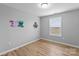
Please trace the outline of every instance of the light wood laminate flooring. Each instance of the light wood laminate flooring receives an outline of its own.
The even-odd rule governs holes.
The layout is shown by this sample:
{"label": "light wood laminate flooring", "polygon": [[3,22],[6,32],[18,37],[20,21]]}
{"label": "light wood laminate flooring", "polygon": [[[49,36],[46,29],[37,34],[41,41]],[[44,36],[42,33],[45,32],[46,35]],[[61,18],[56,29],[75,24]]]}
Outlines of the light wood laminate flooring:
{"label": "light wood laminate flooring", "polygon": [[79,49],[77,48],[76,48],[69,46],[57,43],[53,42],[50,42],[46,40],[41,39],[41,40],[34,42],[25,46],[11,52],[7,53],[1,56],[79,56]]}

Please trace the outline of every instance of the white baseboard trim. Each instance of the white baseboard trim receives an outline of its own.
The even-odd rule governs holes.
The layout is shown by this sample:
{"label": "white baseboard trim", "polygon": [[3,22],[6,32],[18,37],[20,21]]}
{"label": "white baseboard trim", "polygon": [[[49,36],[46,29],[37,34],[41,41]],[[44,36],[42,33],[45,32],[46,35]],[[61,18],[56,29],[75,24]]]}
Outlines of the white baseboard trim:
{"label": "white baseboard trim", "polygon": [[48,39],[44,38],[39,38],[45,40],[52,42],[54,42],[65,45],[77,48],[79,48],[79,46],[74,45],[66,43],[60,42],[53,40]]}
{"label": "white baseboard trim", "polygon": [[52,42],[56,42],[57,43],[62,44],[73,47],[78,48],[79,48],[79,46],[74,45],[66,43],[56,41],[44,38],[40,38],[40,39],[34,40],[26,43],[22,45],[11,49],[0,53],[0,55],[3,55],[7,53],[15,50],[20,48],[24,46],[32,43],[37,41],[41,39],[45,40]]}
{"label": "white baseboard trim", "polygon": [[12,51],[13,51],[22,47],[32,43],[37,41],[41,39],[37,39],[26,43],[19,46],[6,51],[0,53],[0,56]]}

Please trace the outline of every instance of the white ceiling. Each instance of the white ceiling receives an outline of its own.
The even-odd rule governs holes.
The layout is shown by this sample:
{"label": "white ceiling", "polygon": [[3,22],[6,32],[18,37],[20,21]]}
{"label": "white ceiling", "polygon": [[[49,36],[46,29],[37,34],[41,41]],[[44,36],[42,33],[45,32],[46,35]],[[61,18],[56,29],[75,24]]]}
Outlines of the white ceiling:
{"label": "white ceiling", "polygon": [[29,12],[29,13],[34,15],[37,16],[41,16],[50,15],[56,13],[58,13],[70,10],[79,8],[79,3],[49,3],[50,6],[46,9],[41,8],[37,5],[39,5],[39,3],[10,3],[8,4],[4,4],[10,7],[12,7],[25,12]]}

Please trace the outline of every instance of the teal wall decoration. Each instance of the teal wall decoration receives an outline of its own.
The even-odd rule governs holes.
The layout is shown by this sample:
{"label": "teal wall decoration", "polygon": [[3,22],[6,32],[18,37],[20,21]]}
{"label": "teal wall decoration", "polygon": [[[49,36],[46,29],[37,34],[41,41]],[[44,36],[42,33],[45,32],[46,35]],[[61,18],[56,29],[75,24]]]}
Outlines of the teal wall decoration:
{"label": "teal wall decoration", "polygon": [[24,27],[24,24],[23,26],[24,22],[22,21],[18,21],[18,27]]}

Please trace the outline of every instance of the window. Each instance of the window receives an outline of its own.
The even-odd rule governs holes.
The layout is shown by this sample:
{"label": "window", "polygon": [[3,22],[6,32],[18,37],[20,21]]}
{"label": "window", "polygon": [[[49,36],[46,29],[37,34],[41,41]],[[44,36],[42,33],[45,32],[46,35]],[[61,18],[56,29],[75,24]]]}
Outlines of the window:
{"label": "window", "polygon": [[58,17],[50,18],[49,23],[49,35],[58,36],[62,36],[62,28],[61,30],[62,26],[62,20],[61,16],[56,16]]}

